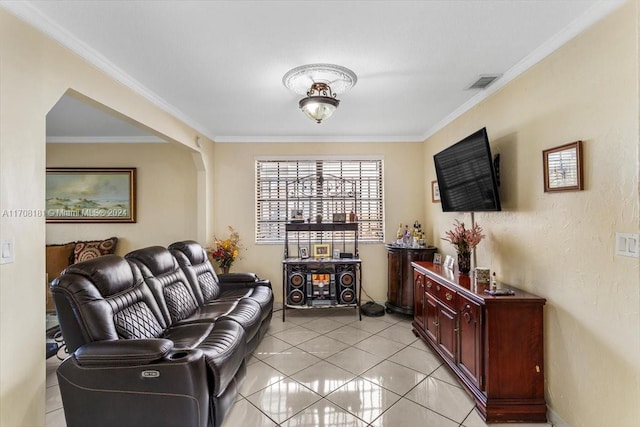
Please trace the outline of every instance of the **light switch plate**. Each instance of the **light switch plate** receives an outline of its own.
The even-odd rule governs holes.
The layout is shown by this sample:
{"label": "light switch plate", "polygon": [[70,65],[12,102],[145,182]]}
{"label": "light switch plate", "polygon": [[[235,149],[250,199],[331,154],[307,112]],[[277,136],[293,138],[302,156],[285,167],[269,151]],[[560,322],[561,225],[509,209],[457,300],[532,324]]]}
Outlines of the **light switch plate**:
{"label": "light switch plate", "polygon": [[0,239],[0,264],[5,264],[14,262],[14,257],[15,247],[13,238],[6,238],[4,239]]}
{"label": "light switch plate", "polygon": [[620,233],[616,232],[616,255],[631,257],[640,257],[640,234],[634,233]]}

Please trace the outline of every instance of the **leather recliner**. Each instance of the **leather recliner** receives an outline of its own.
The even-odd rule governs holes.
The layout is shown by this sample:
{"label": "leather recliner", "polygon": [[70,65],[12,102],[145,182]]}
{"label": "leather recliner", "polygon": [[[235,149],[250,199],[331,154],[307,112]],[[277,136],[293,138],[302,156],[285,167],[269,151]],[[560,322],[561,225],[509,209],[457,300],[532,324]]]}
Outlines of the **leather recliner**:
{"label": "leather recliner", "polygon": [[260,304],[261,310],[261,325],[255,340],[249,343],[249,351],[252,352],[266,333],[271,320],[273,311],[274,297],[270,280],[259,279],[255,273],[230,273],[217,275],[203,247],[197,242],[190,240],[172,243],[168,248],[176,259],[188,280],[199,304],[205,306],[223,301],[232,301],[240,299],[248,299],[253,300]]}
{"label": "leather recliner", "polygon": [[205,323],[212,322],[223,316],[239,323],[244,328],[247,345],[247,356],[257,345],[258,338],[257,334],[261,324],[261,308],[258,302],[251,299],[215,300],[209,300],[206,304],[198,303],[187,278],[174,257],[167,248],[159,246],[154,246],[129,252],[124,258],[133,262],[139,267],[144,279],[148,284],[158,303],[167,323],[177,324],[194,323]]}
{"label": "leather recliner", "polygon": [[[249,355],[248,342],[254,347],[262,334],[263,324],[260,319],[271,318],[271,312],[265,315],[259,302],[246,298],[219,300],[220,306],[215,307],[215,301],[199,301],[183,271],[175,268],[176,260],[165,248],[146,249],[123,258],[113,254],[70,266],[51,286],[64,339],[71,356],[62,363],[57,371],[67,425],[71,427],[88,425],[97,426],[219,426],[236,398],[239,385],[246,373],[246,359]],[[194,311],[190,299],[196,302]],[[254,338],[247,338],[247,330]],[[187,303],[176,296],[185,297]]]}

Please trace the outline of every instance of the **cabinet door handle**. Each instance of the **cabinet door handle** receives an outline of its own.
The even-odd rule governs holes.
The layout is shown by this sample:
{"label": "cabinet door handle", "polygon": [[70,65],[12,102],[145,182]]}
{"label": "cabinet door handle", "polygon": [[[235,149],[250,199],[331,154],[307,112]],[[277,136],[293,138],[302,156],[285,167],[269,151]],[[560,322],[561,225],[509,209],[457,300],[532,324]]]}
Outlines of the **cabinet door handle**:
{"label": "cabinet door handle", "polygon": [[435,321],[433,322],[434,326],[438,327],[439,326],[439,322],[437,321]]}
{"label": "cabinet door handle", "polygon": [[439,291],[440,291],[441,287],[440,289],[440,285],[436,285],[436,290]]}
{"label": "cabinet door handle", "polygon": [[448,300],[446,301],[451,301],[453,298],[452,294],[448,293],[446,293],[445,298]]}
{"label": "cabinet door handle", "polygon": [[430,288],[432,287],[432,283],[431,282],[427,282],[427,287]]}

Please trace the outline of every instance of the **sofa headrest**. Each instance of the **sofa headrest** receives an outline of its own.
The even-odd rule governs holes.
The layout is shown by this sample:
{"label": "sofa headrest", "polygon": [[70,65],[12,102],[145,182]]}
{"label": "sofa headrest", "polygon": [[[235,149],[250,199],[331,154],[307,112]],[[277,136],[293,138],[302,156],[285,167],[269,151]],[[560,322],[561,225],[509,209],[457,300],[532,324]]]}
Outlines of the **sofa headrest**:
{"label": "sofa headrest", "polygon": [[107,297],[116,294],[133,287],[140,283],[142,279],[139,269],[120,256],[116,255],[106,255],[68,266],[62,274],[74,274],[82,276],[86,278],[93,283],[103,297]]}
{"label": "sofa headrest", "polygon": [[169,248],[172,251],[178,251],[183,253],[188,259],[192,265],[198,265],[206,262],[208,258],[204,249],[198,242],[190,240],[185,241],[177,242],[170,245]]}
{"label": "sofa headrest", "polygon": [[[124,256],[127,259],[136,262],[141,266],[141,270],[144,277],[148,277],[149,274],[153,276],[158,276],[175,271],[179,267],[176,260],[169,250],[161,246],[153,246],[133,251]],[[142,267],[146,267],[147,271]]]}

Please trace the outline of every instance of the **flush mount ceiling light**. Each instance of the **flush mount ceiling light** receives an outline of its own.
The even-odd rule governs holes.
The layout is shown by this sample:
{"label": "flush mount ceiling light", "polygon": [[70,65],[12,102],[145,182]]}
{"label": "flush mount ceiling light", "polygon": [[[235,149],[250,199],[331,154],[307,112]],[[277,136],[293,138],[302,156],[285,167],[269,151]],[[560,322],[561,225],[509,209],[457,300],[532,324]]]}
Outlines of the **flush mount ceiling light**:
{"label": "flush mount ceiling light", "polygon": [[331,116],[341,102],[336,98],[337,94],[345,92],[356,84],[358,78],[353,71],[341,66],[330,64],[308,64],[291,69],[283,77],[282,81],[284,86],[296,93],[307,96],[299,101],[299,108],[311,119],[319,123]]}

